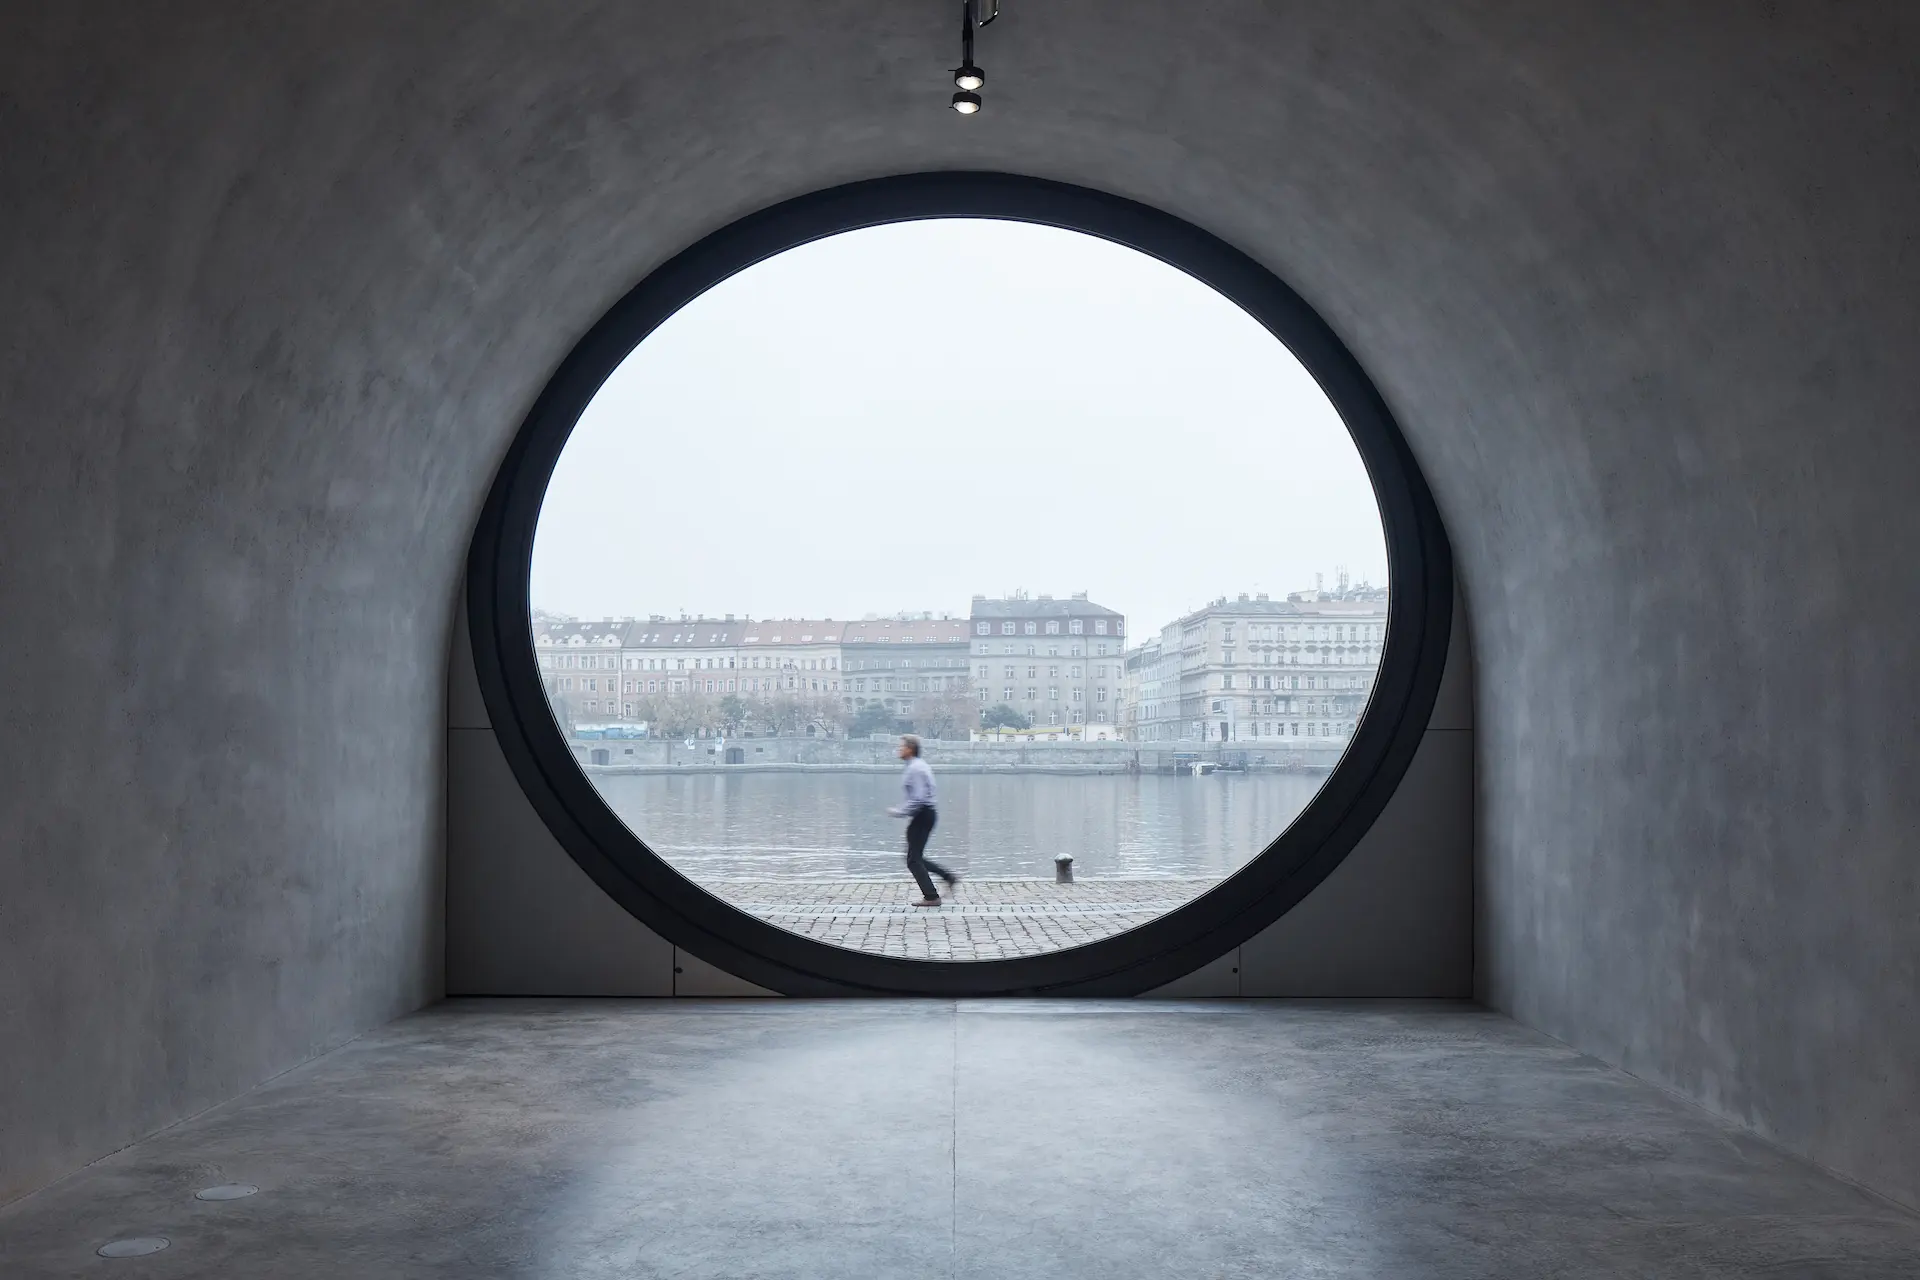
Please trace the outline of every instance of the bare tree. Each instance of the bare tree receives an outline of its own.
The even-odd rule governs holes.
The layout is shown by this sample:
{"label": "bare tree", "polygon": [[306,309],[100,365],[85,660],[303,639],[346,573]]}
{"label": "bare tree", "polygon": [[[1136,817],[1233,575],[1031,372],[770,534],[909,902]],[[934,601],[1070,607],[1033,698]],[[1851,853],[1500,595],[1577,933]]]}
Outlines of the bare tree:
{"label": "bare tree", "polygon": [[978,712],[970,678],[964,676],[951,680],[943,680],[940,688],[920,694],[913,703],[911,717],[915,730],[923,736],[937,739],[962,738],[978,724]]}
{"label": "bare tree", "polygon": [[811,694],[807,701],[807,717],[825,737],[845,736],[850,718],[846,711],[844,701],[839,693],[829,690],[822,690]]}

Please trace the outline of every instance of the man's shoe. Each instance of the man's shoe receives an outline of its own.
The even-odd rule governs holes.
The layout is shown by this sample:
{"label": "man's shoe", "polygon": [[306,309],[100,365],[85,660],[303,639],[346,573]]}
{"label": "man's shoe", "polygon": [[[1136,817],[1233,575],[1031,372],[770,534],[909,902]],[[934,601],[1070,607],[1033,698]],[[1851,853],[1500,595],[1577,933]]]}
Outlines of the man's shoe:
{"label": "man's shoe", "polygon": [[941,906],[943,901],[938,897],[919,899],[909,905],[916,907],[920,907],[924,908]]}

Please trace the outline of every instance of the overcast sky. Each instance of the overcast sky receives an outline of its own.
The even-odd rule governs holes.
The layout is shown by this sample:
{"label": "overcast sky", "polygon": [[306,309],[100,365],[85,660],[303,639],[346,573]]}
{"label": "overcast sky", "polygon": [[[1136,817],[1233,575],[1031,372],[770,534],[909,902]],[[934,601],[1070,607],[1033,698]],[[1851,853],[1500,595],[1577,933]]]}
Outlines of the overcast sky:
{"label": "overcast sky", "polygon": [[1007,222],[944,219],[853,232],[790,251],[724,282],[668,320],[621,365],[585,414],[559,463],[543,509],[534,553],[533,604],[582,617],[671,614],[854,618],[914,609],[965,615],[974,594],[1089,592],[1092,600],[1125,613],[1136,638],[1224,593],[1298,591],[1342,564],[1357,578],[1385,581],[1385,553],[1377,509],[1361,461],[1333,408],[1287,350],[1233,304],[1174,268],[1080,233]]}

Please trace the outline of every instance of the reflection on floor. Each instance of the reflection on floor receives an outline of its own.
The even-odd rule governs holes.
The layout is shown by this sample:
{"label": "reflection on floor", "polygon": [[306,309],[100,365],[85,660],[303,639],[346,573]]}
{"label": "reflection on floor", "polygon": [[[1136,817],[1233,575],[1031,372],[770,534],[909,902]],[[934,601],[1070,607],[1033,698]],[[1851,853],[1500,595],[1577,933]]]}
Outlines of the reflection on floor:
{"label": "reflection on floor", "polygon": [[706,881],[702,886],[751,914],[817,940],[852,949],[917,959],[990,960],[1048,952],[1096,941],[1145,923],[1215,887],[1219,879],[1106,879],[1065,884],[1033,879],[963,880],[956,888],[942,890],[944,903],[937,909],[911,907],[919,893],[904,874],[897,879],[784,882]]}
{"label": "reflection on floor", "polygon": [[[1498,1017],[1469,1008],[1154,1002],[746,1001],[733,1003],[457,1002],[395,1024],[0,1211],[0,1274],[9,1277],[537,1277],[1182,1277],[1525,1278],[1920,1275],[1920,1216],[1885,1203],[1651,1088]],[[165,1251],[118,1263],[94,1256],[102,1243],[131,1236],[169,1239]],[[260,1188],[241,1200],[199,1202],[196,1190],[235,1182]]]}

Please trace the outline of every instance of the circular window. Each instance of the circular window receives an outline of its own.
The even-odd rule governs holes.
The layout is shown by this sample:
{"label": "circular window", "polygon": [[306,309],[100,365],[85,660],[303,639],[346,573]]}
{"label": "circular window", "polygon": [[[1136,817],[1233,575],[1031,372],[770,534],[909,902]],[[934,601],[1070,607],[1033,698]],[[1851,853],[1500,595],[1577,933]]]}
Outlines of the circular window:
{"label": "circular window", "polygon": [[1284,913],[1352,848],[1396,786],[1427,722],[1444,660],[1452,588],[1447,550],[1430,498],[1380,397],[1324,324],[1270,272],[1190,224],[1099,192],[1005,175],[939,173],[853,184],[776,206],[712,235],[649,275],[584,338],[547,387],[510,450],[476,534],[469,574],[470,621],[483,692],[515,776],[571,856],[638,918],[688,951],[786,993],[1138,993],[1219,955]]}

